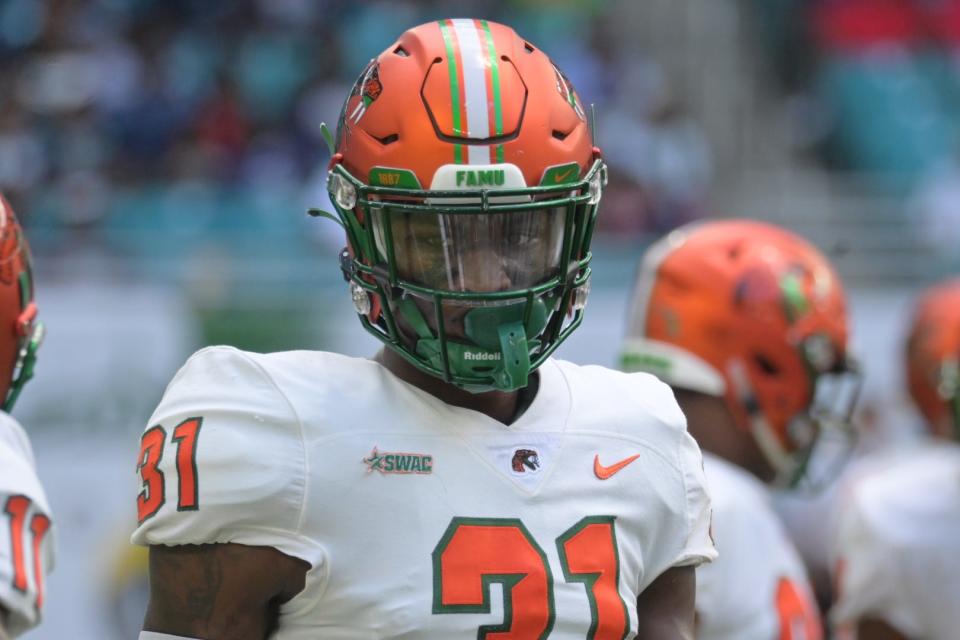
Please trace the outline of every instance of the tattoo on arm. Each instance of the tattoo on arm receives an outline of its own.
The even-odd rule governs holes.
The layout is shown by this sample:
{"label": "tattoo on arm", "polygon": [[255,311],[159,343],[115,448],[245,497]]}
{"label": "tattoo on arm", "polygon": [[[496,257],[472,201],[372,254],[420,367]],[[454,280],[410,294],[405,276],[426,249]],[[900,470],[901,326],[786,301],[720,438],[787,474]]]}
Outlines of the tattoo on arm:
{"label": "tattoo on arm", "polygon": [[151,547],[150,562],[151,597],[144,624],[146,630],[218,640],[228,638],[232,640],[261,640],[276,627],[280,604],[290,599],[304,587],[307,563],[268,547],[254,547],[232,544],[167,546]]}
{"label": "tattoo on arm", "polygon": [[[150,574],[151,590],[158,588],[168,596],[157,603],[160,613],[168,613],[177,617],[186,623],[208,623],[213,615],[215,600],[221,588],[223,576],[221,553],[214,552],[202,553],[198,547],[177,547],[166,549],[162,552],[151,552]],[[174,585],[186,583],[185,588],[179,589]],[[163,560],[154,561],[155,556],[160,556]],[[151,598],[151,607],[155,604]]]}

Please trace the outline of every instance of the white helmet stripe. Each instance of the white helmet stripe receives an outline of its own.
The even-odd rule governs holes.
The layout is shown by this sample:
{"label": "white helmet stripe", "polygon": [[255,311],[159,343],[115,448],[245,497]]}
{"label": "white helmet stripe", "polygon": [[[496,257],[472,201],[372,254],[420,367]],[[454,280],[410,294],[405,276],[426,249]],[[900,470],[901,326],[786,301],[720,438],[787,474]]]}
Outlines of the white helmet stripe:
{"label": "white helmet stripe", "polygon": [[[487,72],[489,65],[476,24],[473,19],[454,19],[452,22],[460,48],[464,85],[467,137],[484,139],[490,137],[489,122],[490,101],[487,94]],[[468,160],[470,164],[486,164],[490,162],[489,146],[484,145],[467,145]]]}

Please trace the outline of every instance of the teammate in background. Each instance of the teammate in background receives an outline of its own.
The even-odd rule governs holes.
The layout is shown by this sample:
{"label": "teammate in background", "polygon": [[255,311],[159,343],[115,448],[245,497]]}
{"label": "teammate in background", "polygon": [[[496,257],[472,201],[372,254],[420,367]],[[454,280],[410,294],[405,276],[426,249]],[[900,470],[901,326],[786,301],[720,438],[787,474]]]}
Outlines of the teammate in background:
{"label": "teammate in background", "polygon": [[24,429],[8,414],[24,385],[32,377],[36,351],[43,337],[43,326],[36,320],[37,312],[34,297],[29,248],[12,209],[0,195],[0,382],[1,409],[0,414],[0,640],[16,636],[39,623],[44,599],[44,577],[52,569],[54,550],[50,511],[44,491],[37,477],[32,449]]}
{"label": "teammate in background", "polygon": [[905,349],[908,390],[933,436],[931,443],[853,482],[841,498],[838,514],[838,534],[834,551],[838,596],[830,617],[839,629],[838,636],[869,640],[953,640],[960,629],[960,473],[960,447],[953,441],[960,437],[960,396],[958,390],[960,375],[960,278],[927,289],[919,300]]}
{"label": "teammate in background", "polygon": [[173,379],[142,438],[136,543],[150,546],[151,597],[141,638],[191,637],[208,639],[405,638],[619,639],[633,637],[667,640],[691,637],[694,616],[695,566],[714,557],[701,455],[668,388],[652,376],[571,365],[549,356],[580,323],[590,283],[589,246],[606,172],[573,86],[544,53],[505,26],[481,20],[443,20],[408,30],[365,68],[342,110],[329,175],[329,191],[349,240],[340,260],[362,325],[387,345],[371,360],[307,351],[261,355],[218,346],[196,353]]}
{"label": "teammate in background", "polygon": [[856,394],[852,394],[827,416],[814,400],[835,375],[855,377],[846,354],[847,333],[844,291],[830,264],[817,250],[792,233],[764,223],[735,220],[686,225],[653,245],[642,259],[633,291],[622,363],[624,370],[652,372],[672,386],[693,435],[704,451],[705,469],[713,505],[713,534],[721,557],[697,573],[697,637],[701,640],[809,640],[822,638],[822,624],[803,565],[771,507],[768,484],[790,484],[800,473],[826,419],[846,425]]}

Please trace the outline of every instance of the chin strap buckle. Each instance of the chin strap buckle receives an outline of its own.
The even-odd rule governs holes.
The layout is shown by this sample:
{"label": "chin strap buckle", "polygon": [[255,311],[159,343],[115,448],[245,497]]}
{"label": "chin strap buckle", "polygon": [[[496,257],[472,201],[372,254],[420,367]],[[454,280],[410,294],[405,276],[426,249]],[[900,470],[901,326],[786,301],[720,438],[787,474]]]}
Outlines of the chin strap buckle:
{"label": "chin strap buckle", "polygon": [[339,264],[343,277],[346,282],[351,282],[352,279],[356,272],[356,268],[348,247],[344,247],[339,254]]}
{"label": "chin strap buckle", "polygon": [[521,321],[501,325],[498,329],[502,358],[502,368],[499,375],[502,376],[505,388],[521,388],[527,385],[530,369],[529,348],[525,328]]}

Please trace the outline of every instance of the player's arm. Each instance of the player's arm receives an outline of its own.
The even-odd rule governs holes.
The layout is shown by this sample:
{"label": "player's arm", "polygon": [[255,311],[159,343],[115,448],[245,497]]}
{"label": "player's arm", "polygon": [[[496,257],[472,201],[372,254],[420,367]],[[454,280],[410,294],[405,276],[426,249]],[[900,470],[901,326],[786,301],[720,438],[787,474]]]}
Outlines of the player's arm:
{"label": "player's arm", "polygon": [[304,589],[306,571],[322,562],[322,551],[317,543],[300,532],[305,496],[305,454],[298,416],[261,365],[249,356],[232,348],[209,348],[195,354],[173,379],[144,433],[137,459],[139,493],[136,499],[139,524],[132,537],[133,543],[150,548],[150,600],[144,623],[144,631],[187,638],[244,640],[265,638],[278,618],[280,606]]}
{"label": "player's arm", "polygon": [[154,546],[150,547],[150,598],[143,630],[205,640],[263,640],[274,630],[280,605],[289,600],[303,589],[308,564],[269,547],[257,547],[234,544],[209,544],[211,545]]}
{"label": "player's arm", "polygon": [[680,492],[671,503],[684,505],[684,518],[672,518],[664,522],[661,535],[669,544],[669,562],[659,575],[640,592],[637,600],[638,632],[636,637],[640,640],[692,640],[695,634],[696,567],[717,557],[717,553],[710,533],[711,509],[701,453],[694,439],[687,433],[686,419],[677,404],[669,387],[657,380],[652,390],[661,393],[661,399],[656,404],[660,419],[670,427],[668,431],[675,440],[667,445],[670,450],[676,451],[680,475],[675,485]]}
{"label": "player's arm", "polygon": [[7,628],[7,613],[5,608],[0,604],[0,640],[11,640],[6,630]]}
{"label": "player's arm", "polygon": [[638,626],[637,638],[641,640],[691,640],[694,636],[695,602],[696,583],[694,566],[683,566],[669,569],[656,578],[640,595],[637,602]]}
{"label": "player's arm", "polygon": [[909,636],[904,635],[886,622],[882,620],[874,618],[866,618],[858,621],[856,640],[910,640]]}

